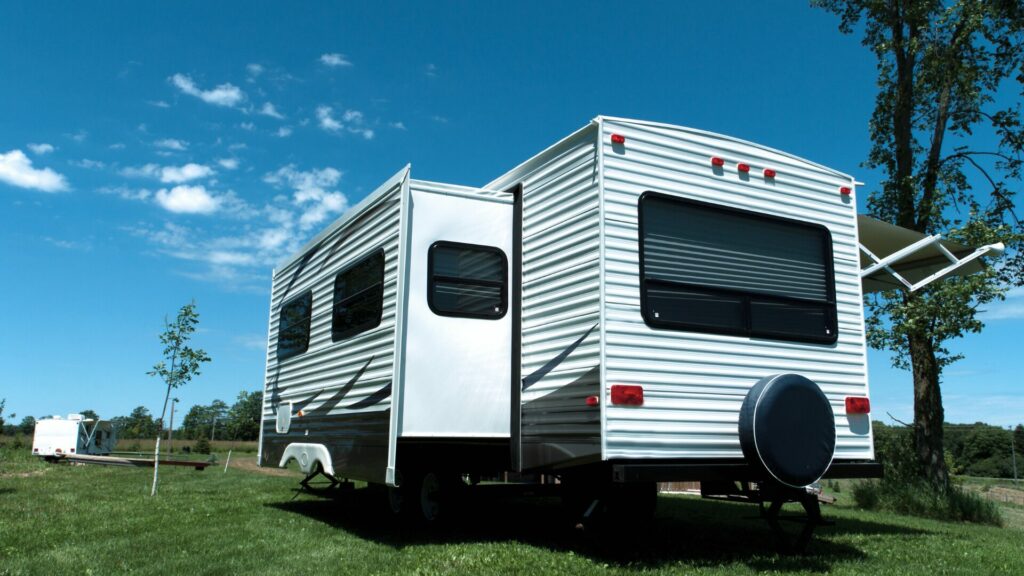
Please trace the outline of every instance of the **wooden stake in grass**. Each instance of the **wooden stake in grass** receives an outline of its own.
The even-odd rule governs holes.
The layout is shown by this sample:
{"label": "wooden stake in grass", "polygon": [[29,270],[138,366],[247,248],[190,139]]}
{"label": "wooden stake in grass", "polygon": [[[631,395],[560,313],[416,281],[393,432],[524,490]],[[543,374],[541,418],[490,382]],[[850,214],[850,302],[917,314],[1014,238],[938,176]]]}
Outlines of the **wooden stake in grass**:
{"label": "wooden stake in grass", "polygon": [[194,301],[181,308],[174,323],[165,320],[165,330],[160,336],[160,340],[164,347],[163,353],[164,359],[155,365],[148,375],[160,377],[167,387],[163,407],[159,421],[154,454],[154,474],[151,492],[151,496],[156,496],[158,480],[160,440],[163,433],[163,424],[171,391],[187,383],[195,376],[199,376],[201,363],[210,362],[210,357],[201,349],[192,349],[188,344],[199,320],[199,316],[195,309]]}

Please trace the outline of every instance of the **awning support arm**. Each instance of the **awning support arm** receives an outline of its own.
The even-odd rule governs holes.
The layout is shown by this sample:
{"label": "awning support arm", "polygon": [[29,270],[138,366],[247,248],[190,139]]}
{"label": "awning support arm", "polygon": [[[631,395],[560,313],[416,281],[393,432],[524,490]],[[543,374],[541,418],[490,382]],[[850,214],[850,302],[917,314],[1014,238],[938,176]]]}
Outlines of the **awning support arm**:
{"label": "awning support arm", "polygon": [[[942,245],[940,235],[930,235],[883,258],[879,258],[861,243],[859,247],[861,251],[871,259],[874,263],[861,271],[860,277],[864,278],[880,270],[884,270],[906,287],[909,291],[913,292],[951,273],[959,268],[980,257],[990,253],[1001,254],[1005,248],[1001,242],[980,247],[965,257],[959,258]],[[921,280],[912,284],[892,268],[895,263],[933,245],[950,261],[949,265]]]}

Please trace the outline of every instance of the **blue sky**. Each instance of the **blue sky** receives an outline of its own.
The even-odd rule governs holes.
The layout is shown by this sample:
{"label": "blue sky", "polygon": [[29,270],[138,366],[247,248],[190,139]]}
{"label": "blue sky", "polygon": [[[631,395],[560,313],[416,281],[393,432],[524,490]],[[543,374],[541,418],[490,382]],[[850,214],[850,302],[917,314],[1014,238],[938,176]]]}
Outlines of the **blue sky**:
{"label": "blue sky", "polygon": [[[0,269],[1,398],[7,397],[7,412],[36,416],[91,408],[106,416],[125,414],[140,404],[159,412],[162,386],[144,373],[159,359],[162,319],[194,297],[201,314],[201,331],[194,340],[214,358],[201,377],[176,393],[186,407],[262,387],[270,273],[273,266],[408,162],[418,178],[480,186],[600,114],[632,117],[697,127],[757,141],[854,174],[865,183],[861,201],[879,176],[859,166],[868,151],[867,123],[874,99],[875,63],[856,38],[838,34],[834,16],[798,3],[716,3],[468,2],[344,4],[319,3],[209,2],[72,4],[4,3],[0,9]],[[1008,424],[1024,421],[1016,340],[1024,323],[1024,292],[989,310],[987,331],[953,345],[968,358],[948,369],[944,385],[948,420]],[[870,370],[875,418],[911,418],[910,374],[892,370],[885,354],[872,353]]]}

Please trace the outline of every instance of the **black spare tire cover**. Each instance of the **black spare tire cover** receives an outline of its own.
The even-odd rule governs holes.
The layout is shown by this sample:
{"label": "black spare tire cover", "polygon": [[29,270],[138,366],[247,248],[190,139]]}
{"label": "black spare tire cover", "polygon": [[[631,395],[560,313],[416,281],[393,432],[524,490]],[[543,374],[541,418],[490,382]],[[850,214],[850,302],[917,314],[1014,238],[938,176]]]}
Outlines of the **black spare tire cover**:
{"label": "black spare tire cover", "polygon": [[830,466],[834,453],[836,438],[834,414],[826,396],[814,382],[798,374],[782,374],[763,378],[749,391],[742,405],[739,420],[739,435],[744,456],[755,469],[770,474],[775,480],[792,487],[803,487],[818,481]]}

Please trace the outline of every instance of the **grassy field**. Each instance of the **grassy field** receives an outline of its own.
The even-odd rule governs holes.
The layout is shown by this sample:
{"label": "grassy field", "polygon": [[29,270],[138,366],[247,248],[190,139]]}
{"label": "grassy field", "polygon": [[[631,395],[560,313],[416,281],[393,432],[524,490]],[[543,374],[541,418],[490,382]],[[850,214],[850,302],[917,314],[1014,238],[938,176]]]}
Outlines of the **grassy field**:
{"label": "grassy field", "polygon": [[151,470],[43,464],[20,452],[0,448],[0,574],[288,574],[292,573],[369,574],[680,574],[832,573],[837,574],[1024,574],[1024,521],[1010,519],[1006,528],[960,525],[860,511],[841,506],[827,507],[825,513],[837,525],[821,528],[806,557],[777,556],[769,532],[752,507],[681,496],[661,496],[656,522],[617,536],[600,537],[578,533],[564,520],[556,500],[499,499],[475,502],[444,531],[394,525],[376,494],[362,488],[339,500],[323,500],[295,492],[298,475],[284,470],[269,474],[255,470],[253,455],[233,456],[231,470],[211,467],[205,471],[163,468],[160,496],[148,497]]}

